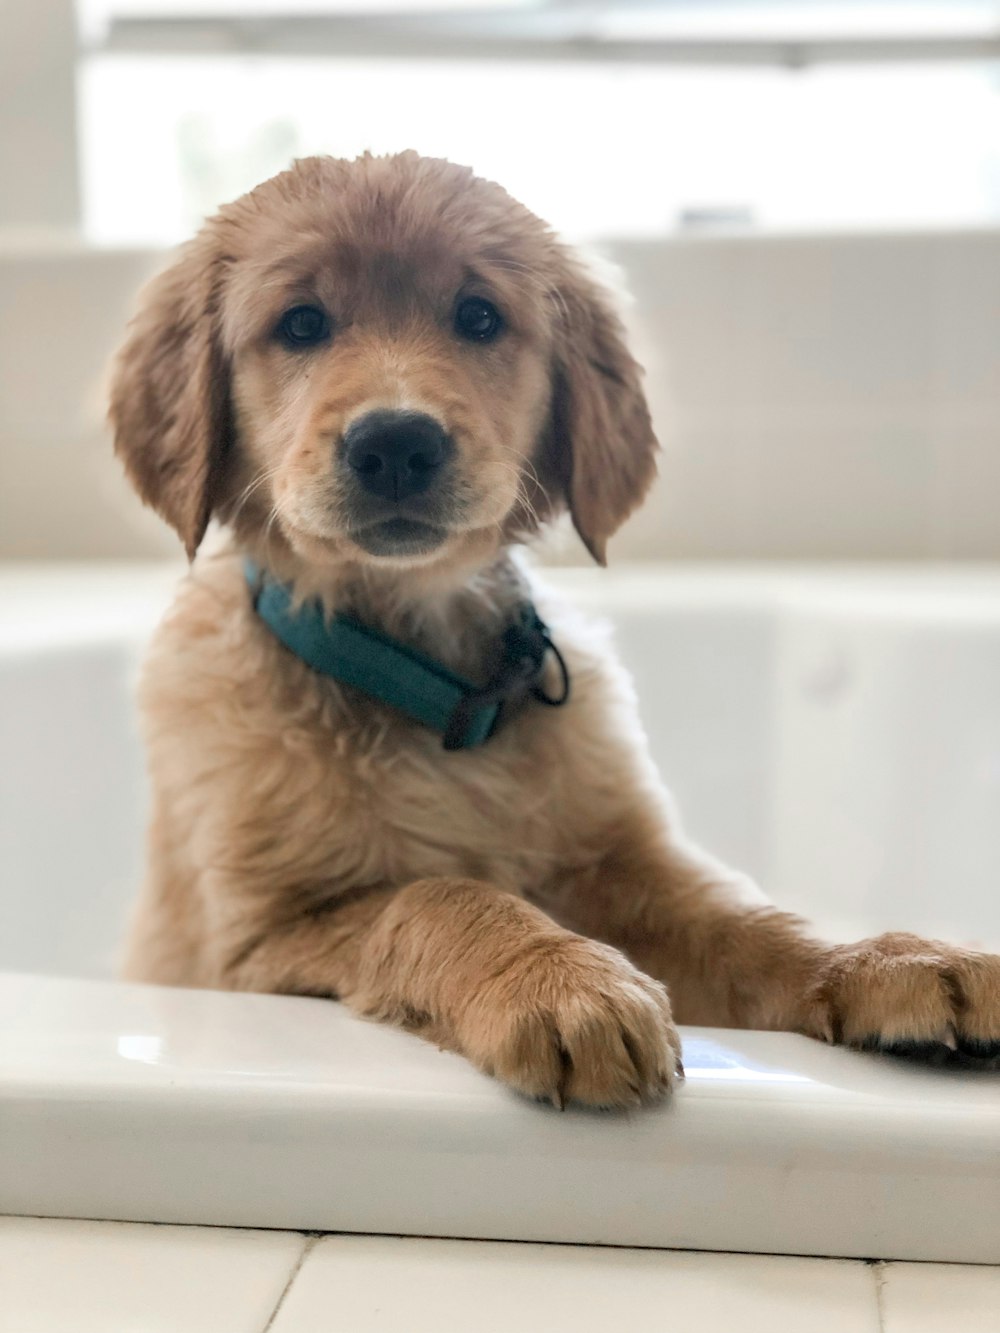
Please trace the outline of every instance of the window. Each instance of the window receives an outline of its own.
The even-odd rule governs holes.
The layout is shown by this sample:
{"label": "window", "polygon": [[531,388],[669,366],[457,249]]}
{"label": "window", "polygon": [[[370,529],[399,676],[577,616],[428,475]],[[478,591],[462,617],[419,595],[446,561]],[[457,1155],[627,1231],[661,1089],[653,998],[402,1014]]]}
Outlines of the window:
{"label": "window", "polygon": [[466,162],[501,181],[530,207],[574,237],[660,234],[684,227],[837,228],[976,225],[1000,220],[1000,59],[996,5],[953,0],[948,4],[649,3],[645,5],[499,4],[392,2],[393,19],[382,19],[372,4],[360,19],[335,0],[297,0],[297,19],[281,18],[273,0],[90,0],[84,11],[79,103],[86,235],[99,244],[170,242],[190,232],[205,214],[302,154],[324,152],[342,155],[409,148]]}

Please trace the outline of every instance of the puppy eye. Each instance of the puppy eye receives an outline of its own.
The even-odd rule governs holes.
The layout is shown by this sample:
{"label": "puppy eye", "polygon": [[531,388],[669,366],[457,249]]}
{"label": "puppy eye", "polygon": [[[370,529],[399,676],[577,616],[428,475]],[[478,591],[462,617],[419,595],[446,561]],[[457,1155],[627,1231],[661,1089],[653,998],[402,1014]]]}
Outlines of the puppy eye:
{"label": "puppy eye", "polygon": [[484,342],[493,340],[503,327],[500,314],[490,302],[476,297],[462,299],[456,310],[454,323],[456,332],[462,337],[476,341]]}
{"label": "puppy eye", "polygon": [[301,305],[290,309],[283,314],[276,329],[276,336],[288,346],[296,349],[311,346],[327,339],[331,331],[329,318],[323,310],[315,306]]}

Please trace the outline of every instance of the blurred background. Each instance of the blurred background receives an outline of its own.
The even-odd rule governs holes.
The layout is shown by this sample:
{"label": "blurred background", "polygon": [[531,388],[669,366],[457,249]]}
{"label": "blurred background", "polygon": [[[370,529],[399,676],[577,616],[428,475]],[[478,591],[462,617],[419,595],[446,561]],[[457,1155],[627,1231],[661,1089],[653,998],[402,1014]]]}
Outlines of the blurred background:
{"label": "blurred background", "polygon": [[665,452],[656,497],[618,540],[618,557],[714,560],[968,560],[1000,557],[1000,4],[993,0],[699,0],[137,0],[0,0],[0,558],[127,557],[177,552],[173,537],[126,495],[103,428],[102,375],[143,278],[218,205],[304,154],[411,148],[461,161],[494,178],[561,231],[616,260],[636,298],[632,314]]}

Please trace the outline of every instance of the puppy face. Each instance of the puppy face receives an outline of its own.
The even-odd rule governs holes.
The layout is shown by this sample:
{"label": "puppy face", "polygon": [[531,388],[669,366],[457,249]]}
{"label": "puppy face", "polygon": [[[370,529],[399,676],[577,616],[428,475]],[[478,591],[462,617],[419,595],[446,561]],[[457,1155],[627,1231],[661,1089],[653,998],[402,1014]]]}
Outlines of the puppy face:
{"label": "puppy face", "polygon": [[602,560],[605,540],[640,498],[652,476],[654,446],[636,367],[604,298],[547,228],[497,187],[452,164],[406,155],[349,162],[309,158],[221,211],[149,290],[119,361],[111,399],[116,445],[139,492],[175,525],[192,554],[212,513],[232,525],[245,545],[266,561],[279,551],[318,567],[346,561],[389,566],[484,563],[504,543],[528,533],[567,502],[586,544]]}
{"label": "puppy face", "polygon": [[514,206],[493,188],[472,184],[438,208],[418,208],[413,182],[393,176],[388,199],[384,188],[318,191],[298,208],[292,239],[252,235],[232,272],[223,312],[223,348],[232,369],[232,395],[239,449],[237,497],[261,478],[254,520],[271,514],[284,537],[301,555],[317,560],[342,557],[369,562],[428,562],[496,541],[520,500],[525,520],[531,508],[525,478],[548,410],[553,311],[532,277],[545,269],[551,244],[540,225],[525,214],[510,228]]}

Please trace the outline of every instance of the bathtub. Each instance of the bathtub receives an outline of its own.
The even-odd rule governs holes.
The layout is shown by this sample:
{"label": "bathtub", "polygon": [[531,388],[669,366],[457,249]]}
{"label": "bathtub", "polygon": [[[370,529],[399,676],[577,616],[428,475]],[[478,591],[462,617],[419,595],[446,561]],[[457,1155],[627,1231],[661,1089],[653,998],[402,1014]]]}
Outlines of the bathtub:
{"label": "bathtub", "polygon": [[[325,1001],[134,987],[113,980],[116,945],[140,869],[145,784],[131,715],[130,686],[144,641],[169,597],[177,569],[153,565],[6,566],[0,582],[0,1212],[169,1222],[1000,1263],[1000,1073],[918,1069],[781,1034],[685,1030],[686,1084],[670,1104],[624,1118],[535,1107],[416,1038],[363,1023]],[[621,650],[635,675],[652,748],[692,832],[714,851],[754,874],[778,900],[840,939],[897,926],[1000,948],[1000,572],[671,569],[646,566],[609,572],[561,571],[553,576],[578,603],[613,620]]]}

